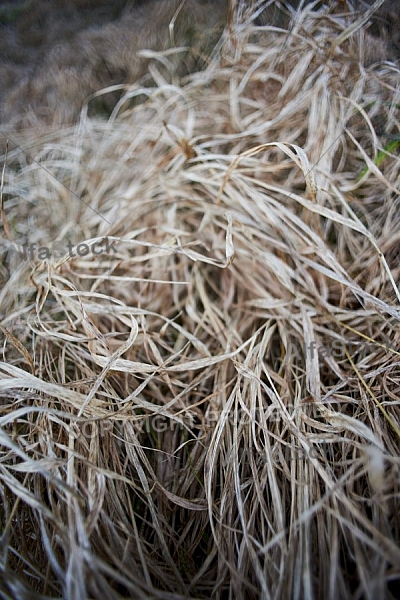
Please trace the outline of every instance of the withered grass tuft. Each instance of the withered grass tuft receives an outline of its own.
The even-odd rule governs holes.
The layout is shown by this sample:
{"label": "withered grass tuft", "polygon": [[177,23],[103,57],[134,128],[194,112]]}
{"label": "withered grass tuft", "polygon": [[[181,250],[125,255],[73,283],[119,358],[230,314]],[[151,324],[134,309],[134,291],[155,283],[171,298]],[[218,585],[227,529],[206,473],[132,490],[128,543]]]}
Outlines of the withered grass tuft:
{"label": "withered grass tuft", "polygon": [[400,567],[399,530],[400,266],[399,149],[388,144],[400,135],[400,70],[394,61],[370,58],[374,42],[364,28],[349,30],[357,17],[345,8],[335,13],[309,5],[293,15],[289,29],[254,25],[247,14],[232,13],[221,45],[204,70],[173,84],[167,79],[169,52],[149,54],[152,85],[131,85],[106,122],[89,116],[85,107],[77,125],[55,133],[27,137],[22,148],[9,150],[2,185],[3,250],[1,269],[0,457],[1,594],[8,598],[310,599],[393,598]]}

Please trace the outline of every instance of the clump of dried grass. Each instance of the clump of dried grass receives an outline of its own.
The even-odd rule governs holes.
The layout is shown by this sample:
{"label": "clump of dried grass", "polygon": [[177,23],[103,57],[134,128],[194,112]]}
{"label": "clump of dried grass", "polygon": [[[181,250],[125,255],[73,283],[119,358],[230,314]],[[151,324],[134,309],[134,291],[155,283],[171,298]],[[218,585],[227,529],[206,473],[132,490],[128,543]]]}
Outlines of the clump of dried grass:
{"label": "clump of dried grass", "polygon": [[[399,136],[399,68],[393,63],[364,61],[370,40],[361,29],[339,45],[334,42],[352,24],[351,16],[332,15],[307,7],[295,16],[290,31],[231,22],[219,60],[176,87],[164,82],[162,74],[169,57],[155,55],[151,68],[153,87],[132,86],[106,123],[84,117],[76,127],[32,141],[22,150],[10,151],[5,172],[3,224],[10,248],[2,267],[1,305],[3,341],[1,396],[2,593],[9,597],[134,598],[389,598],[399,575],[399,299],[399,158],[387,145]],[[14,248],[25,243],[107,243],[117,240],[117,251],[97,256],[20,260]],[[146,99],[132,107],[132,98]]]}

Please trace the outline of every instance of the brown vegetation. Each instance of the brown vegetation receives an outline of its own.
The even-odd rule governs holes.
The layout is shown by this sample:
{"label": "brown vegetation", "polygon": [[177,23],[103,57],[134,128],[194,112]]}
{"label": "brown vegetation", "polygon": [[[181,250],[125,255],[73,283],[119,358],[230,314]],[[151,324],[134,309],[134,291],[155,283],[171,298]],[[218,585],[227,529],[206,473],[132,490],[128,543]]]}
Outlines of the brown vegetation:
{"label": "brown vegetation", "polygon": [[[145,2],[91,2],[56,0],[34,0],[24,5],[16,16],[16,22],[5,28],[0,47],[3,58],[0,75],[5,83],[2,87],[3,121],[15,120],[12,124],[25,127],[43,124],[59,126],[74,123],[84,103],[90,95],[107,86],[121,85],[135,82],[147,72],[149,60],[137,54],[143,49],[161,51],[172,45],[182,48],[169,58],[179,66],[178,73],[193,71],[197,63],[204,65],[203,52],[212,47],[222,30],[228,6],[227,0],[188,0],[182,4],[180,0],[152,0]],[[121,94],[111,93],[101,95],[101,103],[91,102],[91,108],[97,113],[102,109],[109,113]],[[182,46],[189,49],[184,53]],[[175,26],[169,28],[171,21]]]}
{"label": "brown vegetation", "polygon": [[[393,599],[400,579],[399,460],[400,438],[400,296],[399,225],[400,71],[385,43],[369,35],[347,3],[294,10],[286,28],[255,24],[246,11],[231,12],[218,50],[206,49],[202,71],[178,78],[187,69],[167,47],[151,54],[139,80],[126,86],[107,120],[88,114],[85,93],[72,108],[57,108],[56,97],[66,94],[62,77],[57,93],[37,97],[54,98],[54,117],[64,124],[83,110],[78,121],[67,128],[26,132],[22,148],[10,147],[2,176],[2,260],[0,266],[0,331],[3,339],[0,367],[0,592],[5,598],[187,599]],[[114,62],[103,44],[115,23],[101,28],[101,57]],[[86,30],[75,34],[87,50],[98,33]],[[23,119],[47,119],[39,103]],[[29,80],[39,86],[45,70]],[[209,28],[205,12],[201,31]]]}

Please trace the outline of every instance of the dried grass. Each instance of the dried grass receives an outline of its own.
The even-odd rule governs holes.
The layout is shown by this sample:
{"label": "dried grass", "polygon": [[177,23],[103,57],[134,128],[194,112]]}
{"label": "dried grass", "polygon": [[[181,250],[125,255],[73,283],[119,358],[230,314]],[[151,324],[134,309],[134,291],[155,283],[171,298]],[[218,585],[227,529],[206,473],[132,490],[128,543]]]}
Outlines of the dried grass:
{"label": "dried grass", "polygon": [[[377,167],[379,153],[399,137],[400,72],[395,63],[365,57],[372,43],[363,27],[340,44],[334,42],[355,19],[308,6],[294,16],[289,31],[271,27],[255,28],[249,19],[230,23],[220,55],[203,71],[173,86],[164,79],[169,54],[155,55],[151,62],[152,87],[131,86],[106,123],[87,116],[85,110],[77,126],[31,140],[8,154],[3,180],[3,238],[9,252],[2,257],[0,304],[2,337],[0,442],[1,548],[2,596],[9,598],[188,598],[299,599],[392,598],[399,575],[399,406],[400,374],[399,157],[388,150]],[[43,261],[32,248],[32,260],[21,259],[22,244],[107,244],[117,246],[101,256],[55,256]]]}

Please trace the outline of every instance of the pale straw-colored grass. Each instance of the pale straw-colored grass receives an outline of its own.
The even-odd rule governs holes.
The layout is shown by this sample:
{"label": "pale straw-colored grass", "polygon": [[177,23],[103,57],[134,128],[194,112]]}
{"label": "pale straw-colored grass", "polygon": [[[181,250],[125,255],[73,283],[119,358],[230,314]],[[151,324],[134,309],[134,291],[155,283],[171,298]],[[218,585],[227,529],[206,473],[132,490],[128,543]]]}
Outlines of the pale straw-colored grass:
{"label": "pale straw-colored grass", "polygon": [[[154,84],[147,88],[131,86],[107,123],[87,118],[85,110],[77,127],[27,140],[22,148],[9,152],[3,178],[3,258],[0,300],[2,343],[0,391],[1,589],[6,598],[130,598],[303,599],[392,598],[400,572],[399,526],[400,270],[399,157],[394,143],[383,157],[379,154],[399,137],[400,71],[394,62],[369,60],[372,42],[364,28],[343,35],[355,18],[307,7],[292,20],[290,31],[230,21],[220,52],[205,70],[178,84],[167,82],[168,54],[154,55],[150,68]],[[21,258],[16,249],[26,243],[47,246],[58,240],[65,253],[45,261],[32,249],[32,261]],[[70,257],[65,244],[105,242],[108,238],[109,254]]]}

